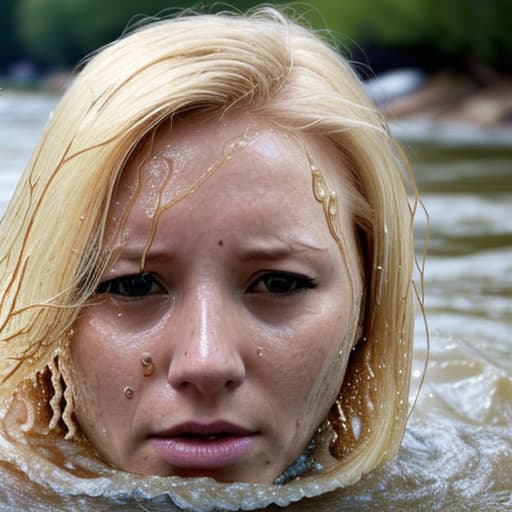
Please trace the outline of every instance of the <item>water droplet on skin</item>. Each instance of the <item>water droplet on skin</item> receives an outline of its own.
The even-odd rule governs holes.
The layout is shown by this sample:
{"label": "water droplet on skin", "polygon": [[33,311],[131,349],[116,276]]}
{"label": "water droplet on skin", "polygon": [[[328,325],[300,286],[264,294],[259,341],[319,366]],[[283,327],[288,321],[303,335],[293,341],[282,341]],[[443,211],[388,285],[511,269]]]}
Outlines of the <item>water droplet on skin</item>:
{"label": "water droplet on skin", "polygon": [[332,206],[329,208],[329,212],[331,216],[332,216],[336,215],[337,211],[337,210],[336,206]]}
{"label": "water droplet on skin", "polygon": [[154,366],[153,361],[151,355],[147,352],[143,352],[141,356],[141,363],[143,367],[143,372],[145,377],[152,375],[154,371]]}
{"label": "water droplet on skin", "polygon": [[382,270],[383,269],[382,265],[377,265],[376,268],[376,270]]}
{"label": "water droplet on skin", "polygon": [[123,316],[121,312],[118,312],[117,315],[117,317],[121,318]]}
{"label": "water droplet on skin", "polygon": [[84,221],[85,220],[85,216],[83,215],[80,216],[80,221]]}
{"label": "water droplet on skin", "polygon": [[262,348],[258,347],[256,353],[258,357],[262,357],[263,356],[263,352]]}
{"label": "water droplet on skin", "polygon": [[133,398],[134,394],[134,392],[132,388],[130,387],[125,387],[123,391],[124,394],[126,398],[130,400]]}

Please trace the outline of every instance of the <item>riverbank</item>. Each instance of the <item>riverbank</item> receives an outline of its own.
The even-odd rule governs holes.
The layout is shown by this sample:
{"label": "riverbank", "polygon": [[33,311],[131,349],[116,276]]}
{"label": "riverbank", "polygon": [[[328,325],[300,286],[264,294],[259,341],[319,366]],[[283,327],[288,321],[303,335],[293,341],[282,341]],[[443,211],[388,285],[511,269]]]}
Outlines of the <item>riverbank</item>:
{"label": "riverbank", "polygon": [[452,145],[505,147],[512,147],[512,77],[495,77],[487,83],[482,83],[471,77],[459,77],[445,72],[423,79],[420,84],[405,94],[393,97],[379,105],[390,121],[394,135],[403,140],[415,142],[430,142],[439,145]]}

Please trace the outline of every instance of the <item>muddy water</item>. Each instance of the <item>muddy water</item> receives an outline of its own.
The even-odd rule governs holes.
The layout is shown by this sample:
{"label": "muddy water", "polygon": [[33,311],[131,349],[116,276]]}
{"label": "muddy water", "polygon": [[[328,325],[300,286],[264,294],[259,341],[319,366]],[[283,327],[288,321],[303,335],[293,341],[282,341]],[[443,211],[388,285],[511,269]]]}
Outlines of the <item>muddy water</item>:
{"label": "muddy water", "polygon": [[[430,216],[431,236],[428,261],[425,272],[425,305],[430,332],[430,357],[424,385],[418,397],[404,442],[398,458],[365,478],[354,487],[342,492],[337,499],[337,507],[344,510],[497,511],[512,510],[512,148],[476,146],[455,147],[445,142],[442,146],[416,142],[408,146],[420,191]],[[16,95],[0,92],[0,213],[11,194],[41,130],[56,102],[55,97],[40,95]],[[419,385],[428,348],[422,317],[418,314],[412,400]],[[426,216],[418,215],[418,256],[422,253],[420,241],[426,230]]]}
{"label": "muddy water", "polygon": [[[417,389],[429,347],[430,353],[425,381],[410,419],[409,427],[398,459],[367,477],[347,494],[345,510],[363,510],[468,511],[512,511],[512,146],[452,146],[445,140],[442,146],[423,143],[406,144],[413,165],[418,186],[430,218],[430,240],[425,275],[425,305],[430,334],[429,346],[420,314],[417,319],[414,365],[414,385]],[[417,219],[417,255],[421,254],[421,240],[426,233],[427,219],[420,214]]]}

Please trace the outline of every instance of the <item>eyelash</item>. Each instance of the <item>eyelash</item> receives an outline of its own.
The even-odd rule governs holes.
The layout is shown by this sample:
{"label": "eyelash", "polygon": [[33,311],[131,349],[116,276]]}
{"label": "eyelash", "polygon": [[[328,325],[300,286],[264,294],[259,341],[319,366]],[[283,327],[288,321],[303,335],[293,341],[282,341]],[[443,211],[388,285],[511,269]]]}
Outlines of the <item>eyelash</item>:
{"label": "eyelash", "polygon": [[[102,282],[95,291],[100,294],[111,294],[134,299],[142,298],[146,296],[165,293],[165,290],[155,278],[152,274],[146,272],[142,273],[134,274],[119,277]],[[132,286],[141,286],[145,287],[141,290],[129,290],[128,288]],[[155,285],[159,288],[157,292],[150,293]]]}
{"label": "eyelash", "polygon": [[[285,271],[267,271],[252,282],[246,290],[246,293],[261,294],[266,293],[274,297],[286,297],[318,287],[313,278],[303,275]],[[132,274],[108,280],[100,283],[96,291],[99,294],[111,294],[133,299],[139,299],[150,295],[161,294],[165,293],[165,289],[156,279],[151,273],[146,273]],[[265,285],[265,290],[258,290],[257,288],[261,284]],[[271,290],[272,286],[277,287],[278,289]],[[157,286],[157,291],[152,289]]]}
{"label": "eyelash", "polygon": [[[262,275],[248,287],[247,292],[252,293],[267,293],[275,297],[287,297],[298,293],[307,291],[309,289],[313,289],[318,286],[312,278],[303,275],[285,271],[269,271]],[[292,287],[291,289],[279,291],[270,291],[270,280],[273,278],[279,280],[281,285],[284,284]],[[260,283],[264,283],[267,291],[256,291],[255,288]]]}

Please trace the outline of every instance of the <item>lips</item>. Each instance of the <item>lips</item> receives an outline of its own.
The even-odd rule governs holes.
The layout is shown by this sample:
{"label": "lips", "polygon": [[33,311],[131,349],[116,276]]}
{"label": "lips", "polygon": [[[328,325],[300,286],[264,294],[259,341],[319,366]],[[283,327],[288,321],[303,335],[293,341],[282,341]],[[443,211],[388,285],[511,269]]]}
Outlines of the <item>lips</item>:
{"label": "lips", "polygon": [[234,424],[222,421],[205,424],[193,422],[188,422],[177,425],[168,430],[158,432],[149,438],[152,445],[161,458],[174,467],[189,469],[204,469],[221,468],[242,461],[253,449],[256,433]]}

